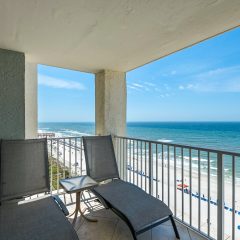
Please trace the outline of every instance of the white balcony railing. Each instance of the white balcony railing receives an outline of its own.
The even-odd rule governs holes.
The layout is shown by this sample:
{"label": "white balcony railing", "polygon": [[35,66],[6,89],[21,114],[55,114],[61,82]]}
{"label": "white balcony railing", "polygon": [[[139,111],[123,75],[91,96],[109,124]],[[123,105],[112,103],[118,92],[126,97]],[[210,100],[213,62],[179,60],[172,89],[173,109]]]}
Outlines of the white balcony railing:
{"label": "white balcony railing", "polygon": [[[174,144],[124,137],[115,137],[115,149],[119,171],[121,178],[138,186],[150,194],[166,203],[172,210],[177,220],[187,225],[199,233],[211,239],[240,239],[240,183],[239,179],[240,169],[240,154],[238,153]],[[73,176],[86,174],[86,168],[82,141],[81,137],[68,137],[66,138],[48,138],[48,145],[50,169],[51,187],[52,191],[59,191],[59,179]]]}

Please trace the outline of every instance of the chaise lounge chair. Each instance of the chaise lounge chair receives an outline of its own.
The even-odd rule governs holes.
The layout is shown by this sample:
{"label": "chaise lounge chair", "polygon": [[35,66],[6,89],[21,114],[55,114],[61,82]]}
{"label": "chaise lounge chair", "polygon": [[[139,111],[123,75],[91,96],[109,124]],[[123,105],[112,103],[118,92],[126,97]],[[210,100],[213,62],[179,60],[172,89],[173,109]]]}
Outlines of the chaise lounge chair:
{"label": "chaise lounge chair", "polygon": [[120,218],[126,222],[130,229],[134,240],[136,240],[138,235],[153,228],[158,225],[169,220],[171,221],[176,237],[176,238],[180,239],[179,234],[172,216],[173,214],[167,205],[161,201],[148,194],[140,188],[130,183],[124,181],[120,179],[117,166],[112,140],[111,136],[96,136],[92,137],[83,137],[84,150],[87,170],[87,174],[96,181],[100,183],[107,180],[109,182],[101,184],[92,190],[93,192],[99,199],[105,207],[110,209],[117,214]]}
{"label": "chaise lounge chair", "polygon": [[70,223],[65,216],[69,213],[66,208],[59,198],[48,195],[30,200],[25,200],[25,197],[40,193],[50,193],[49,175],[47,149],[47,143],[45,139],[37,140],[8,140],[0,141],[0,216],[0,240],[78,240],[78,236]]}

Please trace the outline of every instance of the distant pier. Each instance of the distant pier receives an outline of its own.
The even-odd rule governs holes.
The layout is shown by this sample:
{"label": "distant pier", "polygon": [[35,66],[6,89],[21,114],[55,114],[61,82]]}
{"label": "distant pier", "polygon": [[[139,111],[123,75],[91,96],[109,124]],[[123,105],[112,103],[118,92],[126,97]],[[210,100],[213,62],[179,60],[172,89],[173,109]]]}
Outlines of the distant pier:
{"label": "distant pier", "polygon": [[55,137],[55,133],[49,132],[45,132],[47,133],[38,133],[38,138],[54,138]]}

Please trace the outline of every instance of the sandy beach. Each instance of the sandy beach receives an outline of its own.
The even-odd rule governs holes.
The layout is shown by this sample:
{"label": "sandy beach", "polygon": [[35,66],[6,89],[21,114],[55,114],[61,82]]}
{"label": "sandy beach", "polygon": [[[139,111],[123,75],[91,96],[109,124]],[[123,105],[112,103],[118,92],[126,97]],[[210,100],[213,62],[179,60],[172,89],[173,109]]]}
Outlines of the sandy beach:
{"label": "sandy beach", "polygon": [[[205,172],[202,172],[200,176],[200,193],[199,190],[199,178],[196,169],[192,169],[192,195],[190,192],[190,180],[189,167],[185,167],[183,173],[183,183],[188,185],[187,190],[183,191],[177,188],[177,184],[182,184],[182,167],[176,167],[176,185],[175,182],[175,173],[173,161],[170,161],[169,171],[166,163],[163,168],[160,160],[157,165],[155,158],[153,161],[153,195],[168,204],[175,215],[180,219],[189,224],[192,223],[192,226],[198,229],[207,234],[208,232],[208,198],[213,202],[209,204],[210,218],[210,227],[209,232],[212,237],[216,238],[217,230],[217,177],[210,175],[210,189],[208,191],[208,177]],[[141,166],[141,160],[137,160],[137,156],[134,156],[134,162],[132,157],[128,163],[132,170],[127,170],[127,180],[131,179],[131,182],[149,192],[148,166],[145,170],[145,161],[143,160]],[[235,209],[237,212],[235,215],[235,229],[236,239],[240,238],[240,229],[238,229],[240,218],[240,187],[239,183],[235,185]],[[224,199],[226,208],[231,208],[232,208],[232,183],[229,179],[225,179],[225,184],[224,188],[225,192]],[[229,239],[232,234],[232,211],[228,209],[225,209],[224,215],[225,221],[225,239]],[[192,202],[192,208],[190,209],[190,198]],[[140,173],[144,173],[147,172],[147,177]],[[190,211],[191,213],[192,218],[190,221]],[[157,166],[158,168],[158,177],[157,174]],[[211,194],[208,197],[208,192]],[[200,201],[198,196],[200,194]],[[164,190],[162,192],[162,186]],[[176,201],[174,200],[176,195]],[[175,201],[176,203],[176,209],[175,206]]]}

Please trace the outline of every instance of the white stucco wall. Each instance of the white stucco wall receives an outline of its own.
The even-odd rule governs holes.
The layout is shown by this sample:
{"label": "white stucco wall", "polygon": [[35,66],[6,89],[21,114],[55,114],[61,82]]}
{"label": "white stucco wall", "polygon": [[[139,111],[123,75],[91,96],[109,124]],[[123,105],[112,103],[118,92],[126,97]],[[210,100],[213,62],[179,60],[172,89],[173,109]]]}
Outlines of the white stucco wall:
{"label": "white stucco wall", "polygon": [[7,139],[23,139],[27,137],[30,138],[36,137],[37,115],[37,101],[36,87],[37,82],[36,75],[36,65],[30,64],[25,64],[25,57],[24,53],[17,52],[8,50],[0,49],[0,138]]}
{"label": "white stucco wall", "polygon": [[38,122],[38,105],[37,101],[38,91],[37,85],[38,87],[37,76],[37,64],[28,62],[28,58],[25,58],[25,138],[29,139],[32,138],[36,138],[37,136]]}
{"label": "white stucco wall", "polygon": [[99,135],[113,134],[114,135],[121,135],[121,136],[125,135],[126,127],[126,74],[123,72],[112,71],[108,70],[105,70],[100,72],[95,75],[95,98],[96,134]]}

